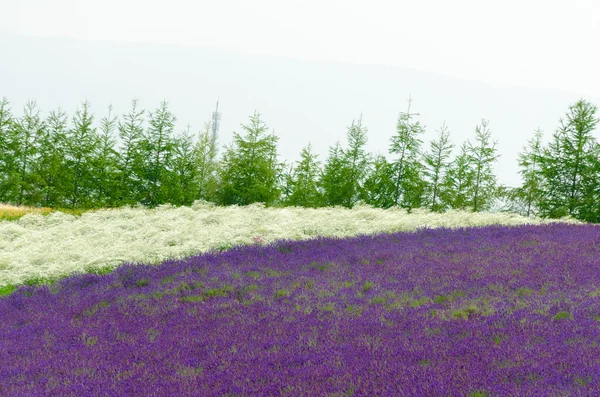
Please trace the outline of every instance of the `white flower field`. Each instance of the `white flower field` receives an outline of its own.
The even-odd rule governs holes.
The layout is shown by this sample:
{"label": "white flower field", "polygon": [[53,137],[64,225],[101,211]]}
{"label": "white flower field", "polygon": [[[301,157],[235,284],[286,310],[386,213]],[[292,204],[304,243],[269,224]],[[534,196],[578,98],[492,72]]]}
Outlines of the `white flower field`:
{"label": "white flower field", "polygon": [[[169,258],[182,258],[211,250],[221,250],[236,245],[266,243],[284,239],[300,240],[323,236],[345,237],[354,235],[415,230],[419,228],[482,226],[494,224],[510,225],[557,222],[505,213],[479,213],[452,211],[441,214],[418,210],[409,214],[403,209],[377,209],[367,206],[358,206],[353,209],[337,208],[310,209],[293,207],[281,208],[266,208],[260,205],[220,207],[204,202],[197,202],[191,207],[174,207],[166,205],[154,209],[136,208],[125,208],[87,212],[79,217],[56,212],[49,215],[29,214],[15,221],[0,221],[0,286],[20,284],[28,280],[43,278],[58,278],[74,273],[86,272],[113,267],[129,262],[159,263]],[[561,220],[561,222],[576,222],[571,220]]]}

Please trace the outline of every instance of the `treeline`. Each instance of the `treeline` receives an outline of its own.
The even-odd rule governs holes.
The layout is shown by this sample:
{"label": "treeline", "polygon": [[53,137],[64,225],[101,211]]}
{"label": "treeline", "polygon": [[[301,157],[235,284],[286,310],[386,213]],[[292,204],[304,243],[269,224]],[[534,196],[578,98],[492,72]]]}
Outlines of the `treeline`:
{"label": "treeline", "polygon": [[360,201],[381,208],[396,206],[408,209],[425,208],[440,212],[450,209],[465,209],[475,211],[502,209],[546,217],[572,216],[590,222],[600,222],[600,147],[592,134],[598,122],[596,105],[581,99],[571,106],[547,145],[542,144],[542,132],[537,130],[518,158],[523,184],[516,188],[500,186],[493,172],[493,167],[499,156],[488,121],[483,119],[475,128],[473,137],[456,148],[446,124],[440,127],[434,140],[425,145],[421,139],[425,129],[410,109],[400,114],[386,154],[373,155],[366,151],[367,130],[360,117],[348,126],[346,143],[335,142],[323,163],[309,145],[301,149],[299,162],[291,164],[279,161],[277,150],[278,139],[257,113],[250,117],[220,156],[208,122],[200,132],[192,132],[189,127],[180,132],[175,131],[175,116],[164,101],[151,113],[139,108],[135,99],[128,114],[116,115],[110,106],[106,116],[96,122],[89,103],[85,101],[70,119],[62,110],[51,111],[44,119],[34,101],[25,104],[21,117],[14,116],[7,98],[0,101],[0,201],[20,205],[83,209],[140,204],[153,207],[161,204],[188,205],[199,198],[222,205],[245,205],[260,201],[271,206],[343,206],[351,208]]}

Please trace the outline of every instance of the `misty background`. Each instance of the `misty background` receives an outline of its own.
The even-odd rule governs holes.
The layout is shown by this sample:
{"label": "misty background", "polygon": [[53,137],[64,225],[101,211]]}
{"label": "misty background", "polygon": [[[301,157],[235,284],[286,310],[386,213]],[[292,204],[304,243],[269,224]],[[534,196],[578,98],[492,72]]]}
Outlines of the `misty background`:
{"label": "misty background", "polygon": [[252,55],[235,51],[207,47],[166,44],[128,43],[49,37],[33,37],[0,30],[0,46],[3,60],[0,64],[0,95],[8,98],[15,114],[20,116],[22,107],[28,99],[36,100],[44,115],[60,106],[71,116],[83,100],[90,100],[97,121],[106,114],[110,103],[118,114],[128,112],[132,98],[139,98],[141,107],[152,112],[164,98],[177,118],[176,131],[182,131],[189,123],[196,132],[209,120],[218,100],[222,117],[219,135],[219,148],[231,142],[232,135],[257,110],[279,138],[278,150],[281,158],[289,163],[298,160],[300,149],[310,143],[322,162],[326,159],[329,147],[339,141],[345,143],[347,127],[361,116],[369,131],[367,149],[374,154],[387,154],[390,138],[394,133],[399,112],[407,112],[409,95],[413,100],[411,110],[426,127],[424,149],[437,134],[436,130],[445,122],[457,149],[464,140],[473,139],[475,127],[483,118],[488,120],[501,157],[494,166],[499,183],[510,186],[519,186],[517,155],[539,126],[544,132],[544,141],[548,141],[571,104],[581,98],[600,104],[600,98],[556,89],[511,86],[459,79],[435,73],[391,66],[294,59],[263,55]]}

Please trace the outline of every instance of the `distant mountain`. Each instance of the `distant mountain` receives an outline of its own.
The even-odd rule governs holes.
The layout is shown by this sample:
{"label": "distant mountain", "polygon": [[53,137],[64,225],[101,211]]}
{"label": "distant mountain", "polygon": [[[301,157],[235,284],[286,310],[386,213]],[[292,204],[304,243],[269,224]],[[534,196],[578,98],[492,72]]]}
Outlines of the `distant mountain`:
{"label": "distant mountain", "polygon": [[[409,93],[414,100],[412,111],[420,113],[420,121],[426,125],[425,147],[445,120],[451,131],[451,138],[457,147],[465,140],[473,137],[476,124],[483,118],[488,119],[501,156],[496,168],[500,183],[516,186],[520,183],[516,159],[518,153],[537,127],[543,128],[547,141],[568,108],[581,95],[557,90],[496,86],[398,67],[309,61],[250,55],[210,48],[80,41],[68,39],[27,37],[0,32],[0,97],[6,95],[17,115],[27,99],[35,99],[44,112],[60,106],[71,114],[83,99],[91,100],[96,117],[103,117],[110,102],[119,113],[127,112],[131,98],[137,97],[147,110],[153,110],[162,99],[167,99],[178,118],[178,130],[189,124],[196,130],[209,119],[218,97],[222,114],[220,144],[229,144],[233,131],[240,132],[239,123],[245,123],[255,110],[260,111],[264,119],[280,138],[279,149],[282,159],[297,160],[301,148],[310,141],[322,160],[326,159],[328,147],[339,140],[344,144],[347,125],[363,114],[363,124],[369,128],[369,151],[386,153],[390,138],[394,133],[398,113],[406,110]],[[585,98],[600,104],[600,98]]]}

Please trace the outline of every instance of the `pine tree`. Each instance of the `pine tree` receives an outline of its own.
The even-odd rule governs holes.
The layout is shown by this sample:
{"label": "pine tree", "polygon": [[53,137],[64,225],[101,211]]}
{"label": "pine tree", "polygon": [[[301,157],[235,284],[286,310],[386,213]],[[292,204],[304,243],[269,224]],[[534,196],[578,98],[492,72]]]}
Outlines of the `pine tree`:
{"label": "pine tree", "polygon": [[149,206],[153,207],[167,202],[169,178],[169,173],[174,150],[174,141],[172,136],[176,119],[168,108],[168,103],[164,100],[157,109],[150,116],[149,126],[142,141],[142,146],[145,160],[144,167],[144,181],[142,203]]}
{"label": "pine tree", "polygon": [[541,174],[543,179],[544,191],[543,197],[539,203],[540,215],[555,218],[569,215],[582,220],[595,222],[599,221],[596,204],[599,198],[597,187],[599,183],[598,162],[600,151],[598,144],[592,134],[598,123],[597,112],[597,107],[588,101],[581,100],[571,105],[565,119],[560,119],[560,125],[548,147],[544,148],[540,161]]}
{"label": "pine tree", "polygon": [[406,174],[408,177],[404,179],[404,194],[402,202],[402,207],[407,208],[409,213],[413,208],[420,208],[424,206],[426,195],[427,182],[424,178],[424,168],[421,162],[416,161],[406,165]]}
{"label": "pine tree", "polygon": [[67,114],[60,109],[51,112],[46,120],[46,127],[43,135],[40,139],[39,146],[40,156],[36,163],[37,173],[40,177],[41,200],[40,205],[47,207],[62,207],[67,205],[66,200],[66,187],[64,182],[67,171],[65,161],[65,148],[67,136],[68,124]]}
{"label": "pine tree", "polygon": [[440,198],[443,206],[451,208],[464,210],[471,207],[470,197],[472,197],[473,183],[475,178],[472,167],[472,159],[469,153],[467,142],[460,146],[460,152],[450,164],[443,180]]}
{"label": "pine tree", "polygon": [[17,153],[18,151],[18,132],[15,121],[11,112],[9,101],[4,97],[0,102],[0,202],[7,202],[16,203],[17,199],[19,186],[18,181]]}
{"label": "pine tree", "polygon": [[91,111],[91,105],[88,101],[84,101],[72,119],[72,127],[68,130],[65,147],[65,160],[66,166],[65,181],[66,189],[65,196],[67,197],[68,205],[72,208],[89,208],[95,205],[94,200],[94,196],[97,188],[95,182],[93,172],[94,156],[96,148],[98,145],[98,137],[93,122],[94,117]]}
{"label": "pine tree", "polygon": [[522,178],[522,186],[508,191],[508,198],[511,204],[510,209],[529,217],[535,214],[538,202],[542,199],[543,192],[542,187],[543,182],[541,173],[540,160],[543,148],[542,143],[542,131],[537,129],[532,139],[528,141],[527,146],[523,147],[523,151],[519,153],[518,162],[520,168],[519,173]]}
{"label": "pine tree", "polygon": [[577,218],[587,222],[600,223],[600,149],[596,144],[595,151],[595,155],[591,156],[590,157],[589,169],[584,174],[582,180],[582,198],[580,207],[576,214]]}
{"label": "pine tree", "polygon": [[339,206],[345,204],[346,195],[342,187],[345,185],[350,177],[349,169],[343,150],[338,140],[335,145],[329,148],[329,155],[325,163],[321,177],[319,181],[319,185],[323,192],[324,204],[328,206]]}
{"label": "pine tree", "polygon": [[256,112],[250,118],[250,124],[242,124],[242,129],[247,133],[243,137],[239,134],[234,132],[233,143],[226,150],[223,157],[220,173],[219,202],[225,205],[237,204],[244,205],[259,202],[270,205],[280,198],[280,192],[278,188],[282,165],[277,162],[277,143],[278,139],[274,134],[268,134],[267,126],[260,118],[260,114]]}
{"label": "pine tree", "polygon": [[39,176],[35,172],[35,164],[38,158],[39,152],[39,140],[44,134],[45,125],[41,117],[35,101],[28,101],[24,108],[24,115],[17,122],[15,126],[18,132],[18,148],[16,153],[17,158],[19,189],[17,199],[17,204],[23,204],[34,205],[41,200],[39,188]]}
{"label": "pine tree", "polygon": [[408,98],[409,105],[406,113],[400,113],[397,123],[396,130],[396,134],[391,139],[391,143],[389,149],[389,154],[396,156],[392,163],[394,170],[394,191],[393,200],[395,206],[402,206],[409,209],[420,205],[422,197],[421,196],[423,188],[422,173],[422,167],[418,160],[420,147],[423,142],[417,137],[425,132],[425,128],[417,121],[413,122],[411,119],[418,114],[411,113],[412,99]]}
{"label": "pine tree", "polygon": [[370,158],[364,148],[367,142],[367,128],[362,125],[362,115],[357,122],[353,121],[351,125],[348,129],[347,135],[348,147],[344,152],[344,160],[347,176],[343,181],[344,183],[339,187],[344,195],[342,204],[348,208],[352,208],[359,198],[363,183],[368,171],[369,162]]}
{"label": "pine tree", "polygon": [[370,171],[363,185],[361,195],[361,199],[367,204],[380,208],[391,208],[394,204],[395,182],[394,168],[383,155],[376,156]]}
{"label": "pine tree", "polygon": [[280,201],[282,206],[287,206],[291,205],[290,200],[293,190],[293,183],[294,163],[288,164],[284,162],[283,164],[280,189],[281,193]]}
{"label": "pine tree", "polygon": [[493,172],[493,165],[499,157],[496,147],[497,142],[491,142],[491,133],[488,121],[483,119],[480,125],[476,125],[475,136],[475,144],[468,143],[468,152],[471,158],[471,163],[473,167],[473,184],[472,197],[470,197],[470,203],[473,211],[476,212],[490,209],[496,197],[497,187],[497,183],[496,178]]}
{"label": "pine tree", "polygon": [[309,144],[301,150],[299,163],[293,169],[289,177],[289,183],[290,191],[286,201],[287,205],[316,208],[320,206],[322,202],[322,196],[318,186],[318,179],[321,173],[320,162],[317,160],[318,156],[312,152],[312,146]]}
{"label": "pine tree", "polygon": [[444,123],[438,132],[438,138],[430,143],[430,150],[424,156],[425,169],[424,173],[428,181],[427,187],[428,197],[428,206],[433,211],[440,212],[445,209],[440,196],[442,195],[442,184],[445,173],[449,165],[449,159],[453,149],[454,145],[450,143],[449,136],[449,132],[447,127]]}
{"label": "pine tree", "polygon": [[131,103],[131,110],[118,121],[118,131],[121,144],[119,152],[119,180],[117,197],[120,204],[131,205],[141,201],[141,195],[144,167],[144,155],[142,145],[144,134],[144,127],[143,129],[145,111],[142,109],[138,109],[138,99],[133,99]]}
{"label": "pine tree", "polygon": [[112,105],[108,105],[108,115],[101,119],[98,134],[98,144],[96,148],[94,156],[93,173],[97,189],[97,205],[103,207],[114,207],[119,205],[118,189],[119,181],[119,171],[118,154],[116,150],[116,139],[115,135],[118,124],[118,117],[114,115]]}
{"label": "pine tree", "polygon": [[176,205],[191,205],[198,196],[198,173],[197,162],[195,156],[193,138],[189,126],[179,135],[175,138],[173,148],[172,171],[172,176],[170,177],[169,202]]}

